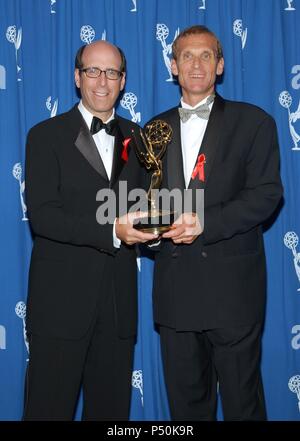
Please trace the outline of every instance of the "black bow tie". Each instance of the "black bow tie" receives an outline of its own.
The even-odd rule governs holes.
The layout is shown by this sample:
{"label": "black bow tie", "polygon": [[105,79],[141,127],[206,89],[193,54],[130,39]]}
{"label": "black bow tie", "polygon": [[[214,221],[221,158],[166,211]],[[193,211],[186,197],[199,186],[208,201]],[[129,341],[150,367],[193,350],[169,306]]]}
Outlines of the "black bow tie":
{"label": "black bow tie", "polygon": [[101,129],[105,129],[106,133],[112,136],[114,136],[118,125],[118,120],[114,119],[110,121],[106,124],[100,119],[94,116],[92,122],[90,129],[91,134],[93,135],[100,131]]}

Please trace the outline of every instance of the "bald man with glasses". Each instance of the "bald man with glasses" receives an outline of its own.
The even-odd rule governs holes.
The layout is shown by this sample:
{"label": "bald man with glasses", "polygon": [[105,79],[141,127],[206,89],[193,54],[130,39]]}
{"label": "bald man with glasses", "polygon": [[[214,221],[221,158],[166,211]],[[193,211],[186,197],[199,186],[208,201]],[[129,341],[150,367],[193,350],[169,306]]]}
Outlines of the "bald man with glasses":
{"label": "bald man with glasses", "polygon": [[[137,215],[118,212],[119,195],[118,190],[120,181],[126,182],[127,192],[141,186],[144,176],[131,145],[132,131],[137,131],[139,126],[115,114],[114,105],[125,85],[126,61],[122,50],[105,41],[98,41],[78,49],[75,62],[75,83],[81,94],[81,101],[68,112],[40,123],[29,131],[26,152],[26,193],[29,216],[34,237],[30,269],[27,311],[27,327],[30,349],[30,358],[26,379],[24,420],[73,420],[81,384],[83,388],[83,420],[127,420],[129,413],[133,351],[136,329],[137,304],[136,258],[134,244],[154,239],[155,235],[139,232],[132,227],[132,220]],[[102,202],[97,202],[98,191],[112,189],[116,197],[116,217],[104,224],[97,214]]]}

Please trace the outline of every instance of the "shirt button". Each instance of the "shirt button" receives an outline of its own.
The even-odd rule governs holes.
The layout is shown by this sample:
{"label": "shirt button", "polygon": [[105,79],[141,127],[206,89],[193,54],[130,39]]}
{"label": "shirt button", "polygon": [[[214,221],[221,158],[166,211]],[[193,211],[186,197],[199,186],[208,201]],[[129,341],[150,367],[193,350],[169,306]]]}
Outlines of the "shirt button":
{"label": "shirt button", "polygon": [[201,251],[203,252],[201,253],[202,257],[206,258],[207,257],[207,253],[205,251]]}

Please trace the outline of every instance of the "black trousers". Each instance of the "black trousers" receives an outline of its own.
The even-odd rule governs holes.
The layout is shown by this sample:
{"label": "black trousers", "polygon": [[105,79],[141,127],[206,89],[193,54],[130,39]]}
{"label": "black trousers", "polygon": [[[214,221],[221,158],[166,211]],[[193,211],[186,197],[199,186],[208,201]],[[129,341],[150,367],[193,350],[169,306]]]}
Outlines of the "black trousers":
{"label": "black trousers", "polygon": [[216,329],[199,332],[178,332],[174,329],[160,326],[161,343],[163,363],[171,416],[173,420],[212,421],[216,419],[217,387],[218,383],[224,417],[226,421],[266,420],[266,413],[263,389],[260,370],[261,342],[262,324],[250,326]]}
{"label": "black trousers", "polygon": [[133,360],[134,337],[123,339],[118,337],[114,309],[112,281],[106,283],[103,287],[94,320],[86,336],[79,340],[67,340],[47,338],[36,335],[30,335],[30,356],[26,379],[25,392],[24,420],[60,420],[68,421],[73,420],[81,384],[83,389],[83,420],[129,420],[132,366]]}

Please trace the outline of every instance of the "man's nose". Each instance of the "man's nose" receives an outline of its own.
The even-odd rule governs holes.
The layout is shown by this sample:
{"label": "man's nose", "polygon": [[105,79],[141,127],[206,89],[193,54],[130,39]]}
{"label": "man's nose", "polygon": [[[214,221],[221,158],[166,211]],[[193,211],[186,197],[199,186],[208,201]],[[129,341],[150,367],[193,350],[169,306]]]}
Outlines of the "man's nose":
{"label": "man's nose", "polygon": [[200,56],[194,56],[193,61],[193,66],[195,67],[199,67],[201,65],[202,61]]}
{"label": "man's nose", "polygon": [[106,73],[105,71],[101,71],[100,76],[99,74],[98,81],[99,81],[101,85],[105,85],[107,82]]}

